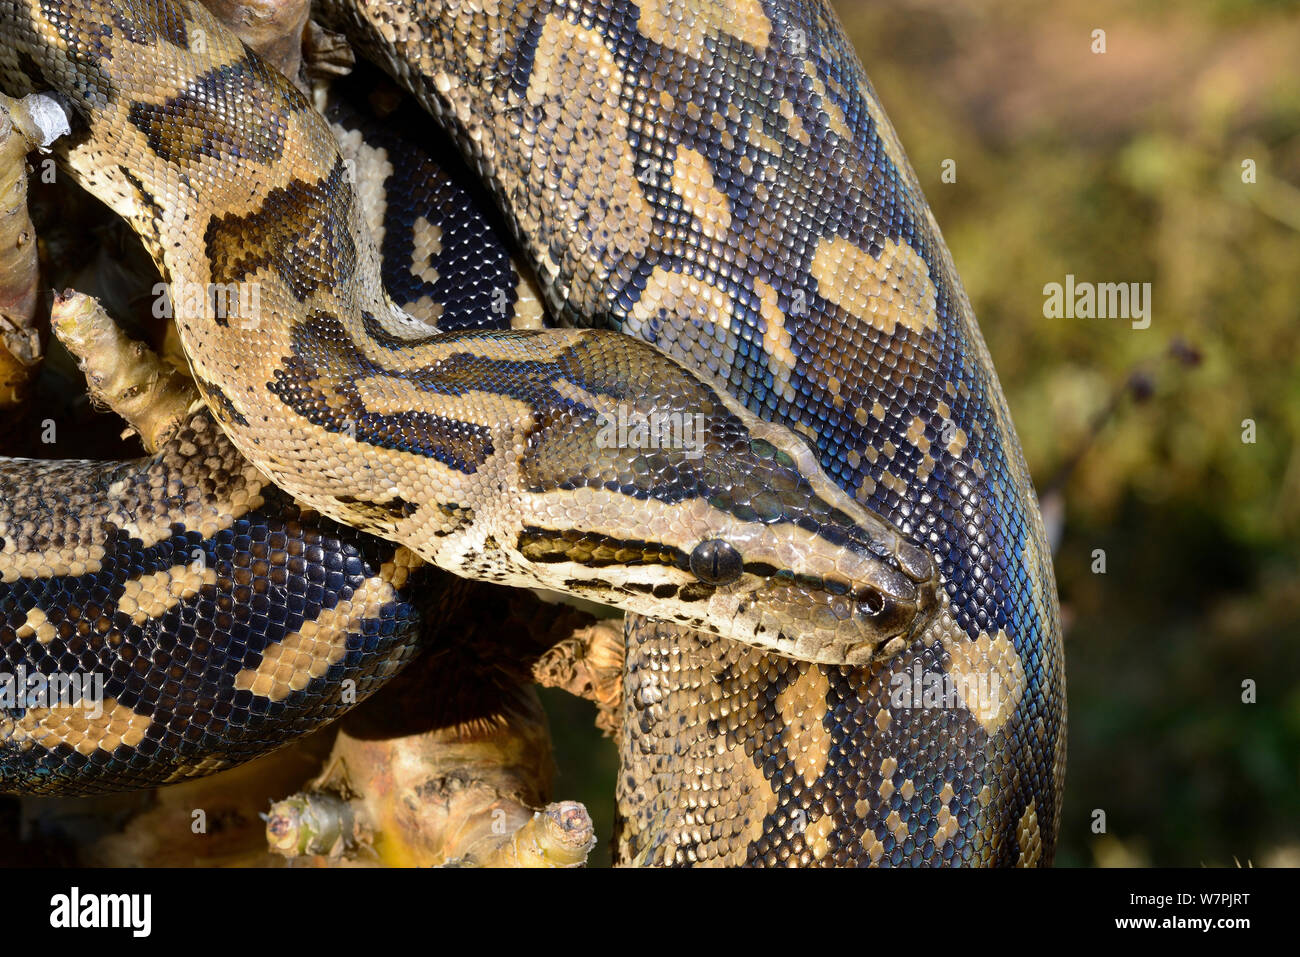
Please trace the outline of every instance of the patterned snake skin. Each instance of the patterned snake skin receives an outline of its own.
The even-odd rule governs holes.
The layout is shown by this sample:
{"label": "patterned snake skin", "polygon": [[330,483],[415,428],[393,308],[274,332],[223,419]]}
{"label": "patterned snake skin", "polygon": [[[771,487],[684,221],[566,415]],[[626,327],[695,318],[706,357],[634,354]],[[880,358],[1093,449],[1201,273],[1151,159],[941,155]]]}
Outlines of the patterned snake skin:
{"label": "patterned snake skin", "polygon": [[[130,219],[170,280],[260,281],[260,322],[235,324],[206,310],[177,320],[198,384],[234,445],[296,498],[333,518],[388,537],[457,572],[590,594],[629,611],[619,857],[627,863],[822,864],[1048,864],[1055,846],[1064,762],[1064,675],[1053,577],[1033,491],[989,357],[914,174],[834,17],[823,2],[533,2],[468,4],[326,0],[319,14],[400,81],[444,124],[499,204],[561,322],[625,332],[443,333],[390,308],[378,287],[378,263],[332,141],[298,98],[199,9],[181,3],[2,0],[0,74],[8,94],[55,89],[79,120],[63,158],[84,185]],[[245,755],[217,744],[226,726],[327,719],[339,706],[324,689],[384,643],[340,639],[339,619],[404,625],[396,594],[350,596],[330,628],[290,622],[275,603],[253,609],[281,630],[245,650],[243,688],[214,702],[202,670],[213,655],[204,635],[160,687],[125,620],[13,596],[0,592],[6,649],[42,644],[64,668],[86,666],[85,648],[98,648],[123,686],[106,721],[28,711],[7,718],[2,776],[8,789],[75,790],[140,782],[182,740],[192,753],[168,774],[199,773]],[[173,476],[199,457],[218,469],[202,490],[228,502],[234,474],[203,434],[130,473],[155,475],[134,511],[122,509],[123,472],[100,480],[117,497],[58,503],[57,516],[102,510],[99,536],[43,515],[0,514],[0,573],[22,594],[103,572],[105,531],[131,545],[223,531]],[[707,415],[702,457],[604,448],[591,437],[593,418],[621,403]],[[149,577],[143,560],[121,567],[92,600],[145,628],[239,574],[236,562],[124,612],[118,592]],[[392,553],[360,558],[313,596],[328,606],[399,560]],[[156,703],[173,703],[186,720],[159,731]],[[274,496],[248,494],[243,509],[259,523]],[[468,512],[499,509],[495,539]],[[287,574],[312,574],[315,552]],[[493,478],[462,481],[471,463]]]}

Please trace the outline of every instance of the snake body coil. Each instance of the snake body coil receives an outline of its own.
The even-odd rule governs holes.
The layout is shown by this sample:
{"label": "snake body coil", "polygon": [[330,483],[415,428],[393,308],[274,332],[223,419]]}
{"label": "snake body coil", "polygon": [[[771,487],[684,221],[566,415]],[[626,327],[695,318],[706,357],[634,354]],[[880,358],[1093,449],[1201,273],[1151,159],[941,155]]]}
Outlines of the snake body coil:
{"label": "snake body coil", "polygon": [[[60,157],[83,184],[131,222],[171,283],[241,290],[233,312],[204,302],[176,317],[197,384],[235,447],[298,501],[464,575],[563,590],[621,606],[630,613],[620,798],[622,858],[645,863],[1046,863],[1054,846],[1064,754],[1064,685],[1054,583],[1032,489],[986,349],[916,180],[837,22],[820,0],[461,4],[327,0],[321,10],[442,120],[501,205],[556,315],[569,324],[617,329],[440,332],[390,303],[348,171],[325,124],[288,85],[196,5],[162,0],[1,0],[0,79],[10,95],[54,89],[80,121]],[[4,724],[9,787],[87,788],[85,769],[143,768],[177,741],[155,728],[154,695],[127,674],[137,649],[121,599],[153,571],[101,581],[97,615],[47,607],[30,581],[104,575],[104,533],[150,548],[190,527],[206,541],[220,523],[161,478],[164,490],[88,519],[94,498],[51,494],[39,515],[0,511],[0,573],[28,585],[4,596],[13,649],[35,640],[82,668],[89,647],[122,683],[107,725],[29,710]],[[309,673],[273,668],[274,641],[248,649],[238,703],[207,720],[202,654],[164,690],[202,736],[236,713],[262,713],[358,666],[356,648],[341,640],[302,653]],[[649,448],[608,441],[608,423],[657,415],[691,426],[691,439]],[[237,574],[211,569],[136,611],[146,623]],[[205,452],[193,439],[140,469],[155,475]],[[375,606],[348,599],[358,621],[394,615],[392,593]],[[94,487],[134,487],[130,471]]]}

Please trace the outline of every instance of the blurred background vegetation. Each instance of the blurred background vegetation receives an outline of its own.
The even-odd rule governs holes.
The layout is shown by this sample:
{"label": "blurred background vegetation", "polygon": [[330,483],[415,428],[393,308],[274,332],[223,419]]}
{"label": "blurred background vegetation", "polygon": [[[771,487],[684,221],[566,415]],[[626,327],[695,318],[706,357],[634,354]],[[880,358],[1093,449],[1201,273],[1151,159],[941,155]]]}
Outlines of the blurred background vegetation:
{"label": "blurred background vegetation", "polygon": [[[1300,865],[1300,217],[1300,3],[1238,0],[997,2],[834,0],[901,139],[943,229],[991,350],[1040,494],[1064,508],[1056,566],[1065,624],[1069,705],[1069,757],[1058,865]],[[1144,331],[1118,320],[1043,318],[1043,286],[1069,273],[1083,281],[1152,283],[1152,322]],[[561,765],[556,794],[588,799],[601,825],[612,813],[588,775],[613,780],[613,751],[577,729],[591,720],[581,702],[549,695]],[[1095,809],[1106,811],[1106,835],[1091,832]],[[1106,574],[1092,573],[1094,549],[1105,549]],[[1257,683],[1257,704],[1242,703],[1245,680]],[[942,163],[956,161],[956,183],[941,182]],[[1106,53],[1093,53],[1094,30],[1105,30]],[[1256,182],[1242,182],[1245,160],[1254,160]],[[1255,443],[1242,442],[1246,419],[1255,422]]]}

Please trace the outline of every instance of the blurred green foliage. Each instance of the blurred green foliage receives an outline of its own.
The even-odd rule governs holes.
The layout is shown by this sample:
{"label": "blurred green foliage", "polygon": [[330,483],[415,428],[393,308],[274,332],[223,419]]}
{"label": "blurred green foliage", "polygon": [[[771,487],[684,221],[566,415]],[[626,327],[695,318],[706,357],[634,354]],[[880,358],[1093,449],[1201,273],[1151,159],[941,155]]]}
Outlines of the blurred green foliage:
{"label": "blurred green foliage", "polygon": [[[1300,3],[1099,3],[875,4],[845,0],[837,5],[929,197],[981,322],[1040,492],[1086,448],[1062,486],[1066,527],[1055,561],[1065,621],[1070,708],[1069,767],[1058,864],[1300,864],[1300,206]],[[1152,323],[1143,331],[1122,320],[1043,318],[1044,284],[1077,280],[1152,283]],[[1202,357],[1194,368],[1163,357],[1176,342]],[[1090,427],[1117,394],[1124,397],[1090,445]],[[940,182],[941,162],[956,160],[957,182]],[[1094,810],[1106,811],[1107,836],[1092,833]],[[1106,550],[1106,574],[1093,574],[1094,549]],[[1245,680],[1257,683],[1258,703],[1242,703]],[[1255,423],[1255,443],[1242,442],[1246,419]],[[1105,31],[1106,53],[1093,52],[1097,29]],[[1255,183],[1243,182],[1245,161],[1254,161]]]}

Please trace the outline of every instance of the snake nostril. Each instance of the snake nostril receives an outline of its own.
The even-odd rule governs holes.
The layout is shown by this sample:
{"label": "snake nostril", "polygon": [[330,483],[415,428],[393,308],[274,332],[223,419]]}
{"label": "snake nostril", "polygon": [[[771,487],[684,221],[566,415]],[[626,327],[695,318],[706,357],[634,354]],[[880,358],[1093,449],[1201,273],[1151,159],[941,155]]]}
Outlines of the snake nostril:
{"label": "snake nostril", "polygon": [[885,604],[883,596],[877,591],[873,589],[867,589],[858,593],[857,598],[859,610],[868,617],[874,617],[884,612]]}

